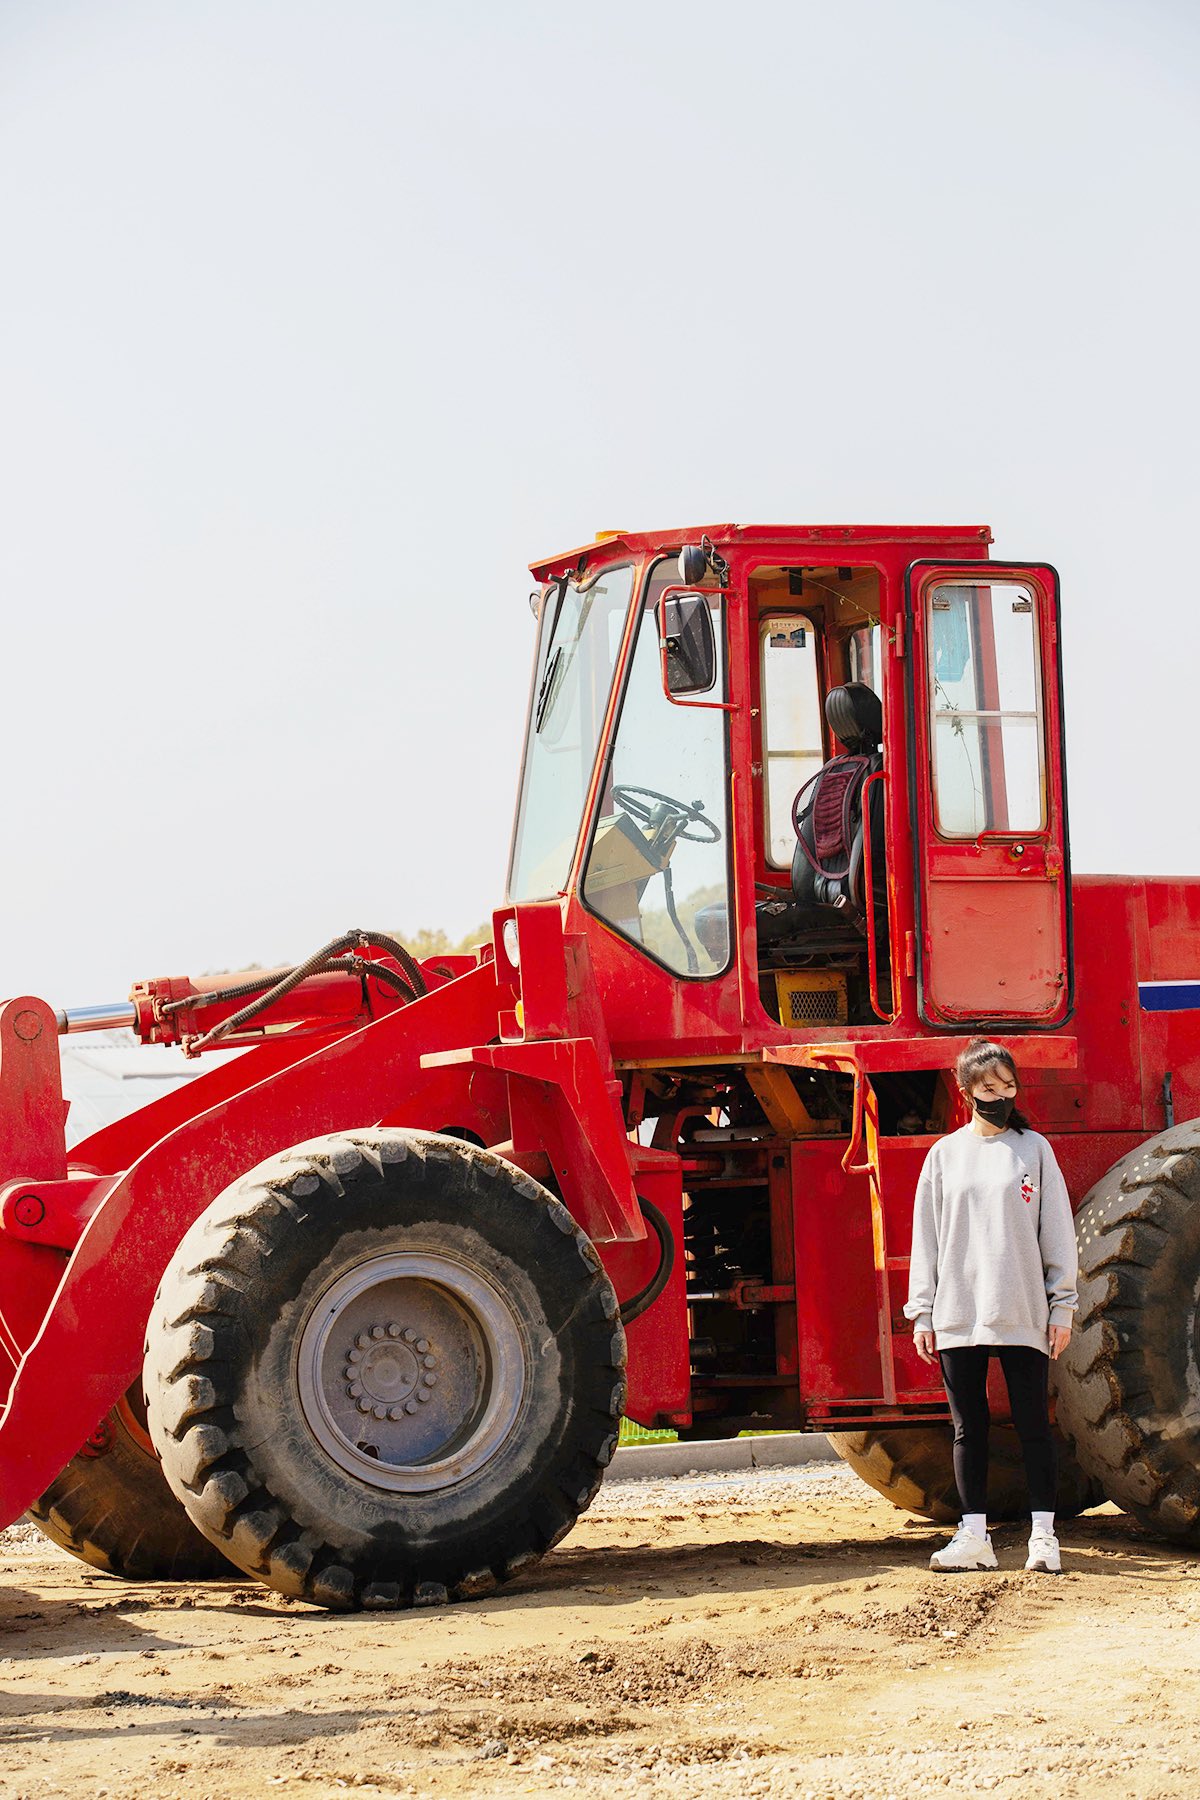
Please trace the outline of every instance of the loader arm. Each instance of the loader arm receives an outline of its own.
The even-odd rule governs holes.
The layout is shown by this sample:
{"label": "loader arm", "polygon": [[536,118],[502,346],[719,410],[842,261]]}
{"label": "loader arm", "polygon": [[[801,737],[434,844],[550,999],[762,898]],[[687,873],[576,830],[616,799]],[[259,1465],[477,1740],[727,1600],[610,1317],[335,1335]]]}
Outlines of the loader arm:
{"label": "loader arm", "polygon": [[[16,1367],[7,1407],[0,1422],[0,1521],[16,1519],[44,1489],[135,1379],[141,1367],[144,1331],[156,1288],[187,1228],[211,1201],[246,1172],[280,1150],[334,1132],[379,1123],[464,1132],[556,1185],[581,1225],[598,1244],[640,1249],[647,1242],[636,1179],[678,1212],[678,1170],[663,1172],[653,1156],[629,1141],[606,1036],[579,1036],[584,1015],[593,1010],[586,979],[579,994],[567,995],[566,973],[587,947],[565,942],[557,906],[522,909],[522,928],[537,937],[543,982],[557,968],[562,997],[543,1039],[505,1042],[498,1032],[512,1018],[518,996],[490,960],[431,990],[426,995],[307,1053],[285,1037],[195,1085],[191,1103],[173,1098],[155,1119],[138,1117],[79,1149],[83,1167],[61,1180],[51,1133],[43,1157],[49,1199],[40,1248],[22,1228],[12,1205],[0,1220],[0,1252],[36,1257],[41,1286],[33,1288],[21,1330],[8,1347]],[[33,1065],[23,1073],[21,1118],[36,1110],[38,1075]],[[109,1160],[119,1147],[134,1153],[123,1171]],[[531,1027],[538,1026],[539,1005],[526,984]],[[641,1255],[624,1261],[630,1279],[641,1273]],[[14,1204],[29,1182],[9,1183],[6,1191]],[[57,1082],[57,1064],[44,1063],[40,1078]]]}
{"label": "loader arm", "polygon": [[[422,1070],[421,1055],[486,1038],[494,1029],[499,997],[493,965],[485,964],[406,1007],[324,1047],[180,1123],[151,1147],[108,1189],[70,1254],[37,1331],[23,1348],[0,1426],[0,1519],[11,1524],[39,1496],[140,1372],[145,1326],[157,1285],[186,1229],[218,1193],[269,1155],[315,1136],[396,1117],[400,1094],[413,1121],[487,1125],[472,1103],[466,1070]],[[61,1267],[60,1252],[20,1245],[27,1258],[38,1254]],[[487,1129],[507,1136],[502,1120]]]}

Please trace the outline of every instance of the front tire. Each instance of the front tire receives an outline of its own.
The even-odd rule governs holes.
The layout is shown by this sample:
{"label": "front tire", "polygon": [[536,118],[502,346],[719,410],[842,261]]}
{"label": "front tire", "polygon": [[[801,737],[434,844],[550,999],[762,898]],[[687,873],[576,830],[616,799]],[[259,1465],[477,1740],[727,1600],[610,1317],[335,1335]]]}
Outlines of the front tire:
{"label": "front tire", "polygon": [[378,1128],[310,1142],[270,1159],[220,1196],[185,1236],[156,1299],[148,1330],[146,1374],[150,1430],[167,1479],[199,1529],[235,1564],[278,1590],[331,1608],[394,1607],[478,1596],[527,1568],[564,1535],[592,1499],[615,1446],[625,1395],[625,1344],[615,1296],[593,1247],[561,1204],[531,1179],[485,1150],[429,1134]]}

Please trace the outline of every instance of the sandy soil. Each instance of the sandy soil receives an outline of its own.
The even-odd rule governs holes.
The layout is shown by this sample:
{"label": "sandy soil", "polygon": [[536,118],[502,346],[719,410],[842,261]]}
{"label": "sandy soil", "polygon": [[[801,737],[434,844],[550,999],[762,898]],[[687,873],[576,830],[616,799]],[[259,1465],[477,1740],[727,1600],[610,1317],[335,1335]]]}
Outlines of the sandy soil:
{"label": "sandy soil", "polygon": [[839,1464],[797,1470],[609,1485],[573,1536],[532,1576],[484,1602],[417,1613],[331,1617],[238,1580],[199,1587],[129,1585],[93,1573],[22,1525],[4,1535],[0,1599],[0,1795],[227,1796],[345,1792],[440,1796],[659,1793],[679,1796],[898,1797],[921,1795],[1194,1796],[1200,1788],[1200,1560],[1152,1542],[1110,1508],[1063,1527],[1068,1573],[1026,1577],[1020,1531],[998,1528],[999,1574],[936,1578],[925,1563],[944,1534],[889,1507]]}

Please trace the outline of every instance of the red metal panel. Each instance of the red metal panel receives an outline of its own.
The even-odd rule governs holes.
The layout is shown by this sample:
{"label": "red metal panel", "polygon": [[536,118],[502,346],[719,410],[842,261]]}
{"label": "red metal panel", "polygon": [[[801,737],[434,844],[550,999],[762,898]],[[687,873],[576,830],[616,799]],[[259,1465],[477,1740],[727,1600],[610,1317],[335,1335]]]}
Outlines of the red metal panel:
{"label": "red metal panel", "polygon": [[[763,1052],[764,1061],[799,1067],[838,1067],[848,1071],[882,1072],[949,1068],[971,1039],[965,1035],[927,1034],[916,1038],[868,1028],[856,1037],[845,1031],[823,1040],[815,1033],[808,1034],[809,1042],[769,1047]],[[1064,1034],[1026,1035],[1005,1033],[1003,1039],[1019,1066],[1057,1069],[1074,1068],[1078,1058],[1077,1038]]]}
{"label": "red metal panel", "polygon": [[707,536],[728,556],[730,549],[767,550],[778,559],[811,565],[838,560],[836,554],[888,546],[907,561],[921,553],[960,557],[985,556],[993,537],[989,526],[807,525],[739,525],[726,523],[696,525],[655,532],[620,532],[530,563],[530,571],[542,582],[602,561],[661,554]]}
{"label": "red metal panel", "polygon": [[[1162,1129],[1165,1123],[1163,1079],[1169,1072],[1175,1117],[1180,1121],[1200,1115],[1200,1010],[1189,1007],[1164,1012],[1139,1009],[1143,1102],[1148,1130]],[[1147,930],[1135,972],[1138,982],[1200,981],[1200,881],[1148,879],[1143,882]]]}
{"label": "red metal panel", "polygon": [[67,1174],[64,1132],[66,1109],[62,1097],[57,1028],[54,1012],[42,1000],[28,996],[9,1000],[0,1007],[0,1178],[19,1171],[32,1179],[59,1180]]}
{"label": "red metal panel", "polygon": [[865,1175],[847,1175],[841,1168],[844,1140],[801,1140],[789,1145],[792,1193],[800,1389],[805,1402],[851,1398],[874,1399],[881,1395],[882,1384],[878,1337],[874,1325],[876,1286],[869,1186]]}
{"label": "red metal panel", "polygon": [[1143,1118],[1140,1085],[1140,1028],[1136,976],[1137,943],[1144,930],[1144,885],[1135,878],[1088,876],[1073,881],[1073,904],[1076,969],[1076,1011],[1070,1028],[1079,1045],[1078,1069],[1055,1078],[1037,1071],[1017,1049],[1023,1092],[1021,1103],[1036,1127],[1050,1134],[1058,1131],[1109,1132],[1141,1128]]}
{"label": "red metal panel", "polygon": [[[627,1327],[628,1381],[627,1415],[648,1428],[681,1426],[691,1424],[690,1369],[685,1267],[682,1252],[683,1209],[680,1167],[677,1160],[656,1154],[653,1165],[639,1166],[636,1177],[637,1191],[663,1213],[675,1237],[676,1260],[666,1288],[649,1309]],[[655,1276],[660,1255],[657,1235],[649,1234],[639,1243],[605,1244],[597,1247],[619,1297],[624,1301],[640,1290]]]}
{"label": "red metal panel", "polygon": [[[21,1172],[31,1179],[59,1183],[67,1174],[64,1128],[66,1110],[62,1095],[57,1030],[54,1012],[42,1000],[25,995],[0,1005],[0,1176]],[[61,1250],[0,1232],[0,1392],[7,1392],[10,1378],[50,1303],[66,1262]]]}
{"label": "red metal panel", "polygon": [[928,964],[931,972],[930,1005],[946,1018],[1062,1017],[1065,986],[1062,881],[1029,880],[1014,893],[1009,883],[982,871],[961,876],[930,873],[925,921]]}
{"label": "red metal panel", "polygon": [[535,1042],[475,1046],[467,1052],[450,1052],[445,1059],[432,1055],[422,1060],[427,1069],[449,1060],[505,1071],[513,1077],[509,1102],[515,1149],[546,1148],[567,1205],[594,1242],[640,1240],[646,1232],[633,1189],[630,1148],[619,1106],[619,1083],[608,1083],[593,1039],[548,1040]]}
{"label": "red metal panel", "polygon": [[1046,1133],[1063,1172],[1073,1206],[1077,1210],[1093,1185],[1122,1157],[1145,1141],[1145,1134],[1140,1128],[1126,1133]]}
{"label": "red metal panel", "polygon": [[929,1367],[916,1356],[911,1325],[902,1312],[908,1295],[914,1197],[921,1170],[936,1137],[922,1135],[879,1139],[878,1153],[885,1231],[885,1250],[888,1279],[895,1399],[902,1401],[937,1399],[943,1392],[938,1366]]}

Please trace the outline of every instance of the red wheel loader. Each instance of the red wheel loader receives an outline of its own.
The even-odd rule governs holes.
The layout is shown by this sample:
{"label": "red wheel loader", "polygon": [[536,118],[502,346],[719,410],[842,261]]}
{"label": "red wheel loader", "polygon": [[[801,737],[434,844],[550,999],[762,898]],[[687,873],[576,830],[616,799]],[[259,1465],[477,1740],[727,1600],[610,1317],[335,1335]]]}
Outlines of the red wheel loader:
{"label": "red wheel loader", "polygon": [[[292,970],[138,982],[126,1006],[61,1010],[24,996],[0,1009],[0,1518],[31,1513],[54,1539],[106,1569],[158,1577],[240,1568],[280,1591],[330,1607],[396,1607],[485,1594],[557,1543],[595,1493],[623,1417],[706,1437],[764,1427],[821,1429],[881,1493],[935,1519],[953,1508],[946,1398],[903,1321],[914,1181],[934,1135],[960,1121],[949,1066],[970,1034],[1000,1036],[1023,1071],[1023,1106],[1052,1142],[1076,1200],[1083,1269],[1078,1327],[1056,1377],[1065,1512],[1106,1496],[1161,1532],[1200,1542],[1200,1120],[1200,981],[1200,881],[1072,875],[1068,851],[1058,578],[1047,564],[991,561],[987,528],[714,527],[615,534],[533,565],[538,632],[507,895],[479,956],[414,961],[387,933],[351,930]],[[244,1051],[66,1152],[59,1033],[126,1022],[147,1042]],[[1011,1427],[994,1455],[992,1513],[1014,1504]]]}

